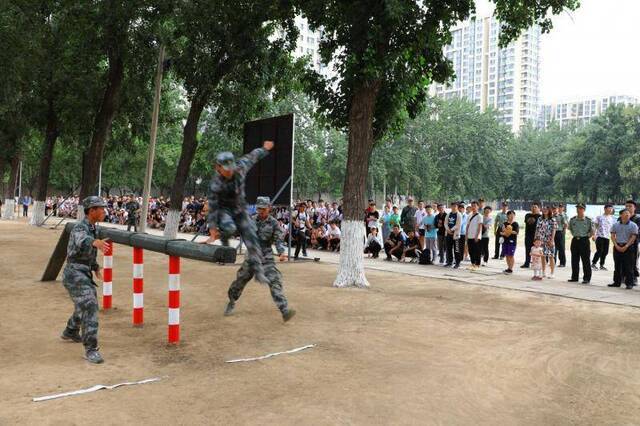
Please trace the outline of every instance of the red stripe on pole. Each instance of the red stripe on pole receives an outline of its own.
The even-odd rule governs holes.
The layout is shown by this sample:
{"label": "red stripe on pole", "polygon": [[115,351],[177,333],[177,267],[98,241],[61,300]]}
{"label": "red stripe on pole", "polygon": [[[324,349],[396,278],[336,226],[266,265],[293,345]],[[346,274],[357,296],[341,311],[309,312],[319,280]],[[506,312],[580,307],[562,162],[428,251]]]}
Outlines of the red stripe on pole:
{"label": "red stripe on pole", "polygon": [[169,273],[172,274],[179,274],[180,272],[180,257],[174,256],[170,256],[169,259]]}
{"label": "red stripe on pole", "polygon": [[110,268],[104,268],[103,271],[103,282],[112,282],[112,269]]}
{"label": "red stripe on pole", "polygon": [[180,291],[169,291],[169,299],[168,297],[169,308],[179,308],[180,306]]}
{"label": "red stripe on pole", "polygon": [[136,264],[142,264],[143,262],[143,250],[142,248],[134,247],[133,250],[133,263]]}
{"label": "red stripe on pole", "polygon": [[136,325],[142,325],[144,320],[144,313],[143,308],[134,308],[133,311],[133,324]]}
{"label": "red stripe on pole", "polygon": [[143,278],[134,278],[133,281],[133,292],[136,293],[143,293]]}
{"label": "red stripe on pole", "polygon": [[168,342],[174,344],[180,343],[179,342],[180,336],[180,328],[179,324],[177,325],[169,325],[168,328]]}
{"label": "red stripe on pole", "polygon": [[112,306],[112,296],[110,295],[103,295],[103,309],[110,309]]}
{"label": "red stripe on pole", "polygon": [[112,305],[112,294],[105,294],[105,283],[111,286],[109,293],[113,292],[112,291],[112,283],[113,279],[112,268],[113,256],[112,258],[113,250],[113,244],[111,243],[105,247],[104,254],[104,258],[110,259],[108,266],[107,261],[103,262],[104,267],[103,270],[103,310],[111,309]]}

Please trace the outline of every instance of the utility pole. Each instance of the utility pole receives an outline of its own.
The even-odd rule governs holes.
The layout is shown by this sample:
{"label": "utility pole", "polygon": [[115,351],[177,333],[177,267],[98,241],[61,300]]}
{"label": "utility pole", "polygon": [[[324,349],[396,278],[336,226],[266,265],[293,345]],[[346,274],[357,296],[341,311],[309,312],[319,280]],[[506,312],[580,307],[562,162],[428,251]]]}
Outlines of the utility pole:
{"label": "utility pole", "polygon": [[159,49],[158,60],[155,84],[155,93],[150,136],[150,143],[148,153],[144,183],[142,198],[142,209],[139,228],[141,233],[146,231],[147,219],[152,178],[154,158],[155,158],[155,149],[157,134],[158,121],[161,93],[165,47],[161,44]]}

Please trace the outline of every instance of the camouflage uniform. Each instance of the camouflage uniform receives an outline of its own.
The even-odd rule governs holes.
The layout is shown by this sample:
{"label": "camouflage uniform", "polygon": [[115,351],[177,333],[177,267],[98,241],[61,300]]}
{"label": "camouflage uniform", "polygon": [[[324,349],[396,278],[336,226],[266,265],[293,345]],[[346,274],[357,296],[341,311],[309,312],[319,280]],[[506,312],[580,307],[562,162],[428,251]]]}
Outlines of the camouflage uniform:
{"label": "camouflage uniform", "polygon": [[67,249],[67,263],[63,272],[63,283],[69,294],[74,304],[74,312],[68,320],[66,334],[76,334],[82,328],[82,341],[86,350],[97,349],[98,319],[98,306],[96,290],[96,285],[92,277],[92,271],[98,270],[99,266],[96,261],[97,249],[91,245],[96,238],[96,228],[85,217],[82,221],[78,222],[71,232]]}
{"label": "camouflage uniform", "polygon": [[131,231],[130,230],[133,225],[134,232],[137,232],[137,211],[141,208],[139,203],[133,199],[125,204],[125,208],[128,212],[127,223],[127,231]]}
{"label": "camouflage uniform", "polygon": [[[216,173],[210,184],[208,196],[209,211],[207,219],[210,229],[216,228],[220,233],[221,239],[224,245],[228,245],[228,239],[238,231],[247,249],[247,268],[255,275],[257,280],[266,284],[268,283],[262,265],[262,253],[259,249],[260,245],[256,233],[256,226],[249,216],[246,210],[245,190],[244,185],[247,173],[257,162],[268,155],[268,151],[263,148],[257,148],[236,161],[234,167],[234,173],[230,180]],[[228,155],[233,159],[232,154],[228,153],[222,153]]]}
{"label": "camouflage uniform", "polygon": [[[265,274],[269,281],[268,285],[270,289],[271,295],[276,305],[283,315],[288,312],[288,305],[287,300],[283,292],[282,277],[280,272],[276,267],[271,244],[275,244],[278,255],[284,254],[285,248],[283,243],[284,237],[284,231],[278,226],[278,222],[274,217],[270,216],[263,220],[257,215],[255,219],[257,229],[257,233],[262,253],[264,259],[263,264]],[[252,279],[254,274],[250,267],[248,260],[245,260],[238,271],[236,280],[231,285],[228,291],[230,303],[233,304],[239,299],[247,283]]]}

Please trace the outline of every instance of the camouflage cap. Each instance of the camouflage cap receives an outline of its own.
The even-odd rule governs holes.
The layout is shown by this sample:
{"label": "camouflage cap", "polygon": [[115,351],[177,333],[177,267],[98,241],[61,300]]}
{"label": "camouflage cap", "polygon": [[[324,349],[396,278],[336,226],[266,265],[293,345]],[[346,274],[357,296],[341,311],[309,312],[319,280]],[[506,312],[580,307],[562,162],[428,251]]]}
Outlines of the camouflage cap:
{"label": "camouflage cap", "polygon": [[263,196],[259,196],[261,197],[257,197],[256,206],[257,209],[264,208],[269,208],[271,205],[271,201],[269,197]]}
{"label": "camouflage cap", "polygon": [[233,170],[235,165],[235,159],[233,153],[229,152],[222,152],[217,155],[216,160],[216,164],[222,166],[224,169],[229,170]]}
{"label": "camouflage cap", "polygon": [[107,205],[102,198],[101,198],[97,196],[88,196],[90,197],[86,197],[82,202],[82,205],[85,210],[94,207],[107,207]]}
{"label": "camouflage cap", "polygon": [[585,204],[583,203],[577,203],[576,208],[579,209],[585,209]]}

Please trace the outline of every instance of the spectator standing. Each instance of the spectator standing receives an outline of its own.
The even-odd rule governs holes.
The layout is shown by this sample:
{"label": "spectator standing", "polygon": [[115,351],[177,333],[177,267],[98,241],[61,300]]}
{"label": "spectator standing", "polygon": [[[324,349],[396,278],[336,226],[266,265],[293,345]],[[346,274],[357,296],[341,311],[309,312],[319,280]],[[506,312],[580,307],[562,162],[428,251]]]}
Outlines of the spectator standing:
{"label": "spectator standing", "polygon": [[[637,214],[637,205],[635,201],[630,199],[625,202],[625,208],[629,211],[630,217],[630,221],[633,222],[640,228],[640,215]],[[640,241],[637,237],[634,249],[635,251],[635,256],[633,261],[634,279],[634,285],[636,285],[639,276],[638,265],[638,244]]]}
{"label": "spectator standing", "polygon": [[294,256],[294,259],[298,259],[299,254],[301,250],[304,257],[307,257],[307,238],[306,233],[307,229],[311,229],[310,220],[309,214],[306,211],[306,204],[302,202],[298,207],[298,211],[294,221],[295,228],[296,248]]}
{"label": "spectator standing", "polygon": [[470,206],[471,210],[467,222],[466,230],[468,249],[471,262],[469,269],[473,271],[479,269],[481,264],[481,258],[482,254],[481,249],[482,227],[483,221],[482,215],[478,211],[478,201],[472,201]]}
{"label": "spectator standing", "polygon": [[378,210],[377,210],[375,201],[371,200],[369,204],[366,214],[366,218],[367,236],[372,228],[377,228],[379,219],[380,218]]}
{"label": "spectator standing", "polygon": [[593,238],[595,239],[596,251],[593,258],[591,266],[592,270],[598,270],[598,262],[599,260],[600,270],[606,271],[605,262],[607,256],[609,252],[609,243],[611,236],[611,229],[615,222],[613,215],[613,206],[607,203],[604,207],[604,214],[596,217],[594,221],[595,229],[595,234]]}
{"label": "spectator standing", "polygon": [[533,245],[531,249],[530,255],[531,261],[531,266],[533,273],[532,280],[542,280],[544,275],[543,268],[544,268],[543,264],[544,252],[543,254],[542,242],[539,237],[534,237]]}
{"label": "spectator standing", "polygon": [[[446,229],[445,222],[447,214],[443,204],[437,204],[436,226],[437,232],[437,243],[439,262],[441,265],[445,263],[446,253],[445,240],[446,242]],[[433,260],[435,264],[435,259],[433,259]]]}
{"label": "spectator standing", "polygon": [[32,201],[32,198],[28,195],[26,195],[22,197],[23,215],[23,217],[27,217],[28,215],[28,210],[30,205]]}
{"label": "spectator standing", "polygon": [[408,203],[402,210],[400,218],[400,224],[403,230],[406,234],[415,231],[416,225],[415,221],[416,217],[415,216],[417,209],[414,205],[414,201],[412,197],[408,197]]}
{"label": "spectator standing", "polygon": [[519,224],[515,220],[515,212],[511,210],[507,212],[507,218],[500,228],[500,240],[502,243],[502,254],[504,255],[508,268],[503,271],[508,274],[513,273],[515,259],[514,258],[517,245],[517,237],[520,231],[519,228]]}
{"label": "spectator standing", "polygon": [[436,262],[437,250],[437,231],[438,233],[437,224],[437,216],[433,214],[433,209],[431,205],[428,205],[425,210],[425,214],[422,220],[423,228],[425,232],[425,242],[422,250],[425,251],[428,257],[427,264],[431,264]]}
{"label": "spectator standing", "polygon": [[379,252],[382,250],[383,244],[382,240],[378,232],[378,228],[371,228],[371,232],[367,238],[365,245],[364,253],[372,255],[373,258],[379,258]]}
{"label": "spectator standing", "polygon": [[489,244],[490,234],[493,230],[493,218],[491,217],[492,209],[490,206],[485,206],[482,212],[483,216],[482,237],[481,245],[483,260],[483,266],[487,266],[489,258]]}
{"label": "spectator standing", "polygon": [[540,240],[542,253],[541,264],[543,278],[546,274],[546,265],[549,264],[550,272],[548,278],[553,279],[555,266],[554,260],[555,252],[555,234],[557,231],[557,224],[553,215],[552,207],[548,206],[543,209],[543,216],[538,220],[534,239]]}
{"label": "spectator standing", "polygon": [[577,215],[572,218],[569,222],[569,230],[573,236],[570,247],[571,253],[571,261],[572,275],[568,282],[578,282],[579,274],[579,268],[580,262],[582,262],[583,272],[583,284],[589,284],[592,275],[590,260],[590,240],[593,235],[593,224],[591,219],[585,215],[585,205],[581,203],[576,205]]}
{"label": "spectator standing", "polygon": [[390,229],[392,232],[393,226],[398,225],[400,228],[401,224],[401,217],[399,213],[398,212],[398,207],[393,205],[392,210],[392,214],[389,221],[390,225]]}
{"label": "spectator standing", "polygon": [[423,200],[418,202],[418,207],[415,213],[415,217],[416,229],[413,231],[417,232],[420,245],[420,250],[424,250],[425,238],[425,230],[423,222],[423,219],[426,214]]}
{"label": "spectator standing", "polygon": [[458,258],[455,262],[459,265],[461,263],[467,252],[468,248],[466,244],[466,231],[468,216],[464,203],[460,202],[457,207],[458,211],[461,215],[461,222],[460,235],[458,239]]}
{"label": "spectator standing", "polygon": [[387,239],[391,231],[390,221],[392,214],[392,207],[391,200],[387,199],[384,206],[382,214],[379,221],[381,229],[382,236],[383,242]]}
{"label": "spectator standing", "polygon": [[557,226],[557,230],[555,240],[555,244],[557,260],[556,264],[560,267],[565,267],[566,265],[565,240],[566,242],[566,231],[568,228],[568,220],[567,216],[565,212],[565,208],[564,204],[558,204],[557,211],[554,216],[556,220]]}
{"label": "spectator standing", "polygon": [[530,268],[530,250],[533,245],[533,241],[535,236],[538,221],[541,216],[540,211],[540,203],[534,202],[531,207],[531,212],[526,214],[524,219],[525,223],[525,249],[526,251],[525,262],[520,268]]}
{"label": "spectator standing", "polygon": [[613,283],[608,285],[610,287],[620,287],[623,280],[627,289],[632,289],[635,284],[634,269],[636,258],[636,243],[638,236],[639,228],[634,222],[630,221],[630,213],[627,209],[623,209],[620,213],[620,222],[613,224],[611,228],[611,237],[613,242],[614,248],[613,254],[615,267],[614,272]]}
{"label": "spectator standing", "polygon": [[501,246],[500,242],[500,230],[502,226],[506,221],[507,218],[508,204],[507,202],[501,202],[501,210],[497,213],[495,217],[493,231],[495,239],[494,248],[494,254],[493,259],[501,259],[505,256],[500,251]]}
{"label": "spectator standing", "polygon": [[445,220],[446,234],[446,262],[445,266],[450,267],[459,268],[461,258],[459,244],[460,232],[462,225],[462,215],[458,210],[458,206],[455,202],[451,204],[451,210],[446,216]]}

